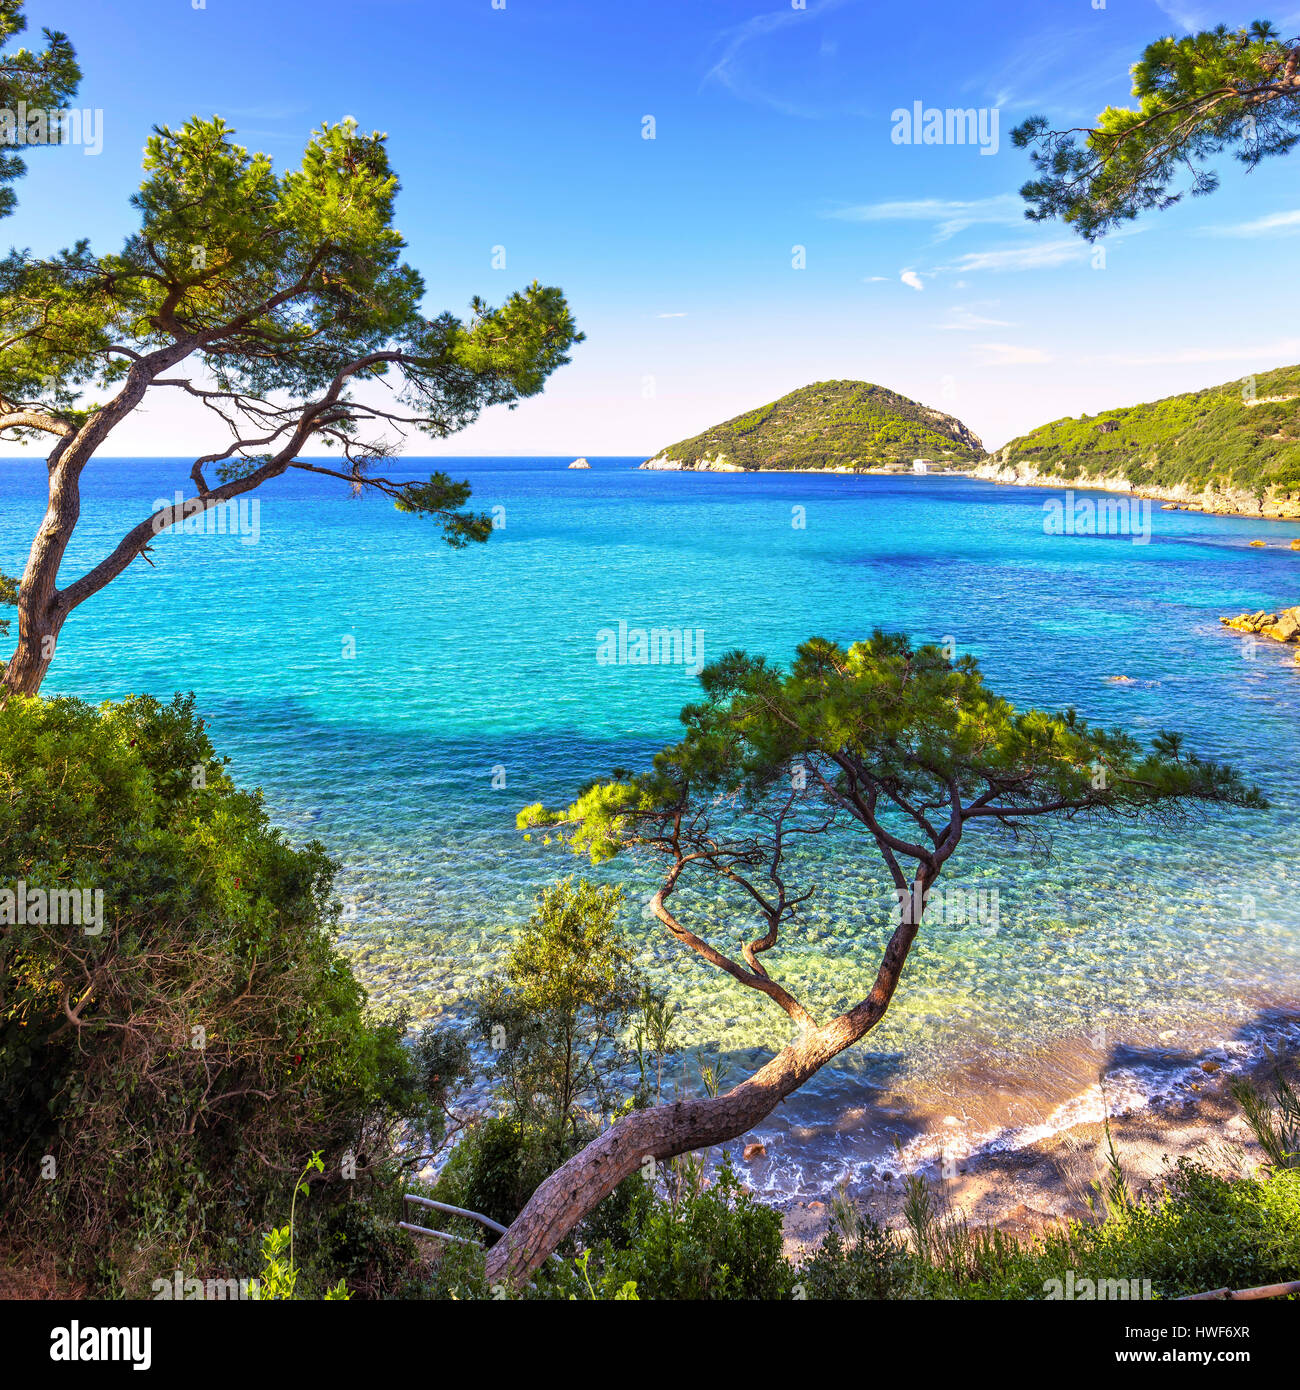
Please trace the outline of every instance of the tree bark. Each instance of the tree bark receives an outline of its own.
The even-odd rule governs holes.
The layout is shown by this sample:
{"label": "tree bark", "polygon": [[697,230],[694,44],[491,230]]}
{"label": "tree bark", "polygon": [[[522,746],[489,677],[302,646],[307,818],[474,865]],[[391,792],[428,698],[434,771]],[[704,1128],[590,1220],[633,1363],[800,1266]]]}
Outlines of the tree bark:
{"label": "tree bark", "polygon": [[18,643],[3,675],[0,686],[5,692],[36,696],[53,657],[57,639],[68,613],[57,588],[58,569],[79,517],[79,491],[77,471],[60,462],[51,469],[47,510],[32,545],[18,594]]}
{"label": "tree bark", "polygon": [[755,1074],[723,1095],[674,1102],[631,1114],[612,1126],[556,1170],[539,1186],[500,1241],[488,1252],[485,1269],[491,1283],[520,1284],[536,1271],[588,1212],[651,1158],[660,1161],[733,1139],[749,1131],[834,1057],[865,1035],[885,1014],[919,925],[908,921],[897,927],[890,938],[871,993],[850,1011],[819,1027],[809,1028]]}

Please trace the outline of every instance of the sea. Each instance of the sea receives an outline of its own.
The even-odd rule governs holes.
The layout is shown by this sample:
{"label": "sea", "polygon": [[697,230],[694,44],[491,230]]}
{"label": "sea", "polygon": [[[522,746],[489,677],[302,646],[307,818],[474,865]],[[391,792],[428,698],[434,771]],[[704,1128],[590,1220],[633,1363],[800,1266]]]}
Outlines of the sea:
{"label": "sea", "polygon": [[[262,488],[223,534],[169,534],[67,622],[44,692],[98,700],[190,690],[239,781],[262,789],[271,815],[295,843],[316,838],[340,861],[341,944],[378,1006],[407,1008],[413,1025],[463,1026],[473,993],[499,966],[542,886],[575,872],[625,886],[624,928],[648,976],[679,1008],[664,1093],[699,1094],[709,1073],[735,1083],[790,1040],[786,1014],[673,942],[645,907],[657,883],[653,861],[617,860],[598,868],[515,830],[516,811],[529,803],[563,804],[588,779],[642,763],[680,734],[678,712],[697,695],[697,665],[737,648],[785,663],[811,635],[848,643],[883,627],[978,658],[990,686],[1020,707],[1065,708],[1143,739],[1177,728],[1195,753],[1232,761],[1268,795],[1269,811],[1216,810],[1182,825],[1061,824],[1046,844],[1016,843],[983,826],[969,831],[944,873],[945,910],[923,929],[886,1019],[755,1130],[766,1152],[744,1167],[751,1187],[776,1199],[818,1193],[883,1170],[927,1169],[983,1149],[1015,1148],[1073,1123],[1189,1096],[1209,1067],[1231,1070],[1300,1039],[1300,673],[1293,650],[1229,633],[1219,616],[1300,603],[1300,525],[1153,509],[1148,535],[1060,534],[1061,492],[954,477],[639,471],[639,459],[467,458],[403,459],[404,477],[442,469],[473,484],[473,506],[494,517],[490,541],[457,552],[431,524],[326,477],[295,472]],[[846,837],[808,852],[799,869],[817,890],[767,965],[822,1020],[868,992],[897,904],[873,845]],[[98,460],[83,477],[82,516],[61,577],[69,582],[108,552],[128,527],[188,486],[189,459]],[[42,462],[0,461],[0,571],[20,573],[45,504]],[[690,925],[723,950],[737,951],[755,924],[744,902],[712,888],[692,898]],[[680,661],[622,662],[619,632],[681,629]]]}

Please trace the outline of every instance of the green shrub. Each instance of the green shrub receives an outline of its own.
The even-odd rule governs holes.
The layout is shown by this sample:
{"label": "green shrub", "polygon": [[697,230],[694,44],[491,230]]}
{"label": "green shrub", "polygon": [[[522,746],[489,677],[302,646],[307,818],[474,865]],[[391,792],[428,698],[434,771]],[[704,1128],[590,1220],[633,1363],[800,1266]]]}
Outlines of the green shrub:
{"label": "green shrub", "polygon": [[[553,1129],[530,1125],[508,1113],[475,1122],[459,1139],[437,1181],[435,1196],[440,1200],[485,1215],[505,1226],[510,1224],[542,1180],[565,1160],[574,1149],[557,1137]],[[473,1224],[472,1234],[491,1243],[496,1237],[480,1225]]]}
{"label": "green shrub", "polygon": [[77,700],[11,698],[0,714],[0,888],[102,892],[101,930],[32,920],[0,924],[0,1130],[6,1137],[3,1222],[11,1240],[38,1242],[98,1284],[136,1293],[170,1269],[248,1271],[256,1267],[262,1236],[274,1224],[285,1182],[316,1149],[322,1151],[334,1191],[352,1188],[338,1177],[345,1154],[356,1155],[360,1180],[372,1187],[391,1181],[394,1125],[404,1118],[426,1127],[432,1102],[403,1042],[404,1020],[370,1014],[363,991],[334,945],[333,865],[318,842],[294,849],[269,823],[259,794],[235,788],[187,697],[165,705],[145,696],[95,709]]}
{"label": "green shrub", "polygon": [[857,1230],[846,1238],[832,1227],[821,1247],[798,1268],[797,1277],[805,1298],[819,1300],[883,1300],[906,1297],[912,1285],[912,1266],[907,1248],[897,1235],[868,1218],[859,1218]]}
{"label": "green shrub", "polygon": [[1166,1299],[1223,1287],[1244,1288],[1300,1278],[1300,1173],[1289,1169],[1269,1177],[1227,1179],[1183,1159],[1160,1191],[1111,1209],[1105,1220],[1095,1223],[1072,1222],[1031,1241],[1020,1242],[994,1231],[968,1231],[962,1222],[950,1223],[934,1235],[924,1260],[913,1259],[917,1295],[928,1298],[1041,1299],[1053,1295],[1052,1280],[1064,1286],[1071,1271],[1075,1281],[1120,1281],[1143,1296]]}
{"label": "green shrub", "polygon": [[791,1268],[783,1256],[782,1218],[775,1210],[756,1201],[740,1184],[729,1157],[725,1156],[712,1185],[686,1194],[677,1206],[659,1197],[639,1219],[635,1237],[623,1250],[606,1249],[600,1289],[603,1298],[612,1298],[628,1283],[634,1281],[639,1299],[680,1300],[746,1300],[787,1298],[793,1281]]}

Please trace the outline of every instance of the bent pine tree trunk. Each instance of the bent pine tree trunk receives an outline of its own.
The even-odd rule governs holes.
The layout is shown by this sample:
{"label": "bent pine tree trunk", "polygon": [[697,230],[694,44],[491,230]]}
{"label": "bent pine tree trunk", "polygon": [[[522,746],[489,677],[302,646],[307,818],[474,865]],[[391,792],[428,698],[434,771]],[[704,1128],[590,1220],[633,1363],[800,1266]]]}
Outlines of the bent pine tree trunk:
{"label": "bent pine tree trunk", "polygon": [[885,1014],[918,927],[906,922],[894,930],[870,994],[852,1010],[817,1028],[810,1028],[752,1076],[723,1095],[678,1101],[633,1113],[616,1123],[555,1171],[537,1189],[507,1231],[487,1254],[486,1271],[490,1283],[521,1284],[536,1271],[579,1222],[625,1179],[642,1169],[647,1157],[660,1161],[739,1137],[751,1129],[826,1064],[866,1034]]}
{"label": "bent pine tree trunk", "polygon": [[57,640],[69,610],[57,588],[58,570],[79,516],[79,496],[75,478],[61,468],[51,474],[48,507],[32,546],[18,595],[18,643],[0,681],[0,689],[23,695],[37,695],[54,655]]}

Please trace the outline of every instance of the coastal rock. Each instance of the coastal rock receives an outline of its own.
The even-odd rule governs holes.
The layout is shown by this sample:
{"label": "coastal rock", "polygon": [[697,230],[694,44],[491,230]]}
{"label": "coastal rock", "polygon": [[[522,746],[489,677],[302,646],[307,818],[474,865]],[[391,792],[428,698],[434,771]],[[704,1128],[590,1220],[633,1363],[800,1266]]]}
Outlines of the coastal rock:
{"label": "coastal rock", "polygon": [[715,458],[705,457],[688,462],[663,455],[647,460],[639,465],[640,469],[663,471],[699,471],[742,472],[746,471],[743,465],[729,461],[722,453]]}
{"label": "coastal rock", "polygon": [[1235,617],[1222,617],[1220,620],[1222,624],[1234,630],[1249,633],[1256,633],[1278,622],[1278,615],[1261,611],[1251,614],[1242,614]]}
{"label": "coastal rock", "polygon": [[[1300,605],[1277,614],[1263,611],[1238,615],[1234,617],[1221,617],[1220,622],[1231,630],[1253,635],[1258,634],[1280,643],[1300,645]],[[1296,660],[1300,663],[1300,651]]]}
{"label": "coastal rock", "polygon": [[760,1142],[754,1142],[744,1146],[742,1157],[744,1161],[748,1162],[754,1159],[766,1156],[766,1149],[764,1144]]}
{"label": "coastal rock", "polygon": [[586,458],[578,458],[568,465],[568,469],[589,469],[590,465]]}
{"label": "coastal rock", "polygon": [[1193,511],[1207,514],[1244,516],[1268,520],[1300,520],[1300,498],[1271,488],[1263,497],[1242,489],[1204,489],[1200,491],[1182,484],[1168,488],[1136,487],[1124,475],[1081,472],[1069,478],[1060,471],[1062,460],[1042,465],[1021,461],[1011,462],[1008,449],[969,470],[972,477],[1007,485],[1067,488],[1122,493],[1168,503],[1163,509]]}

